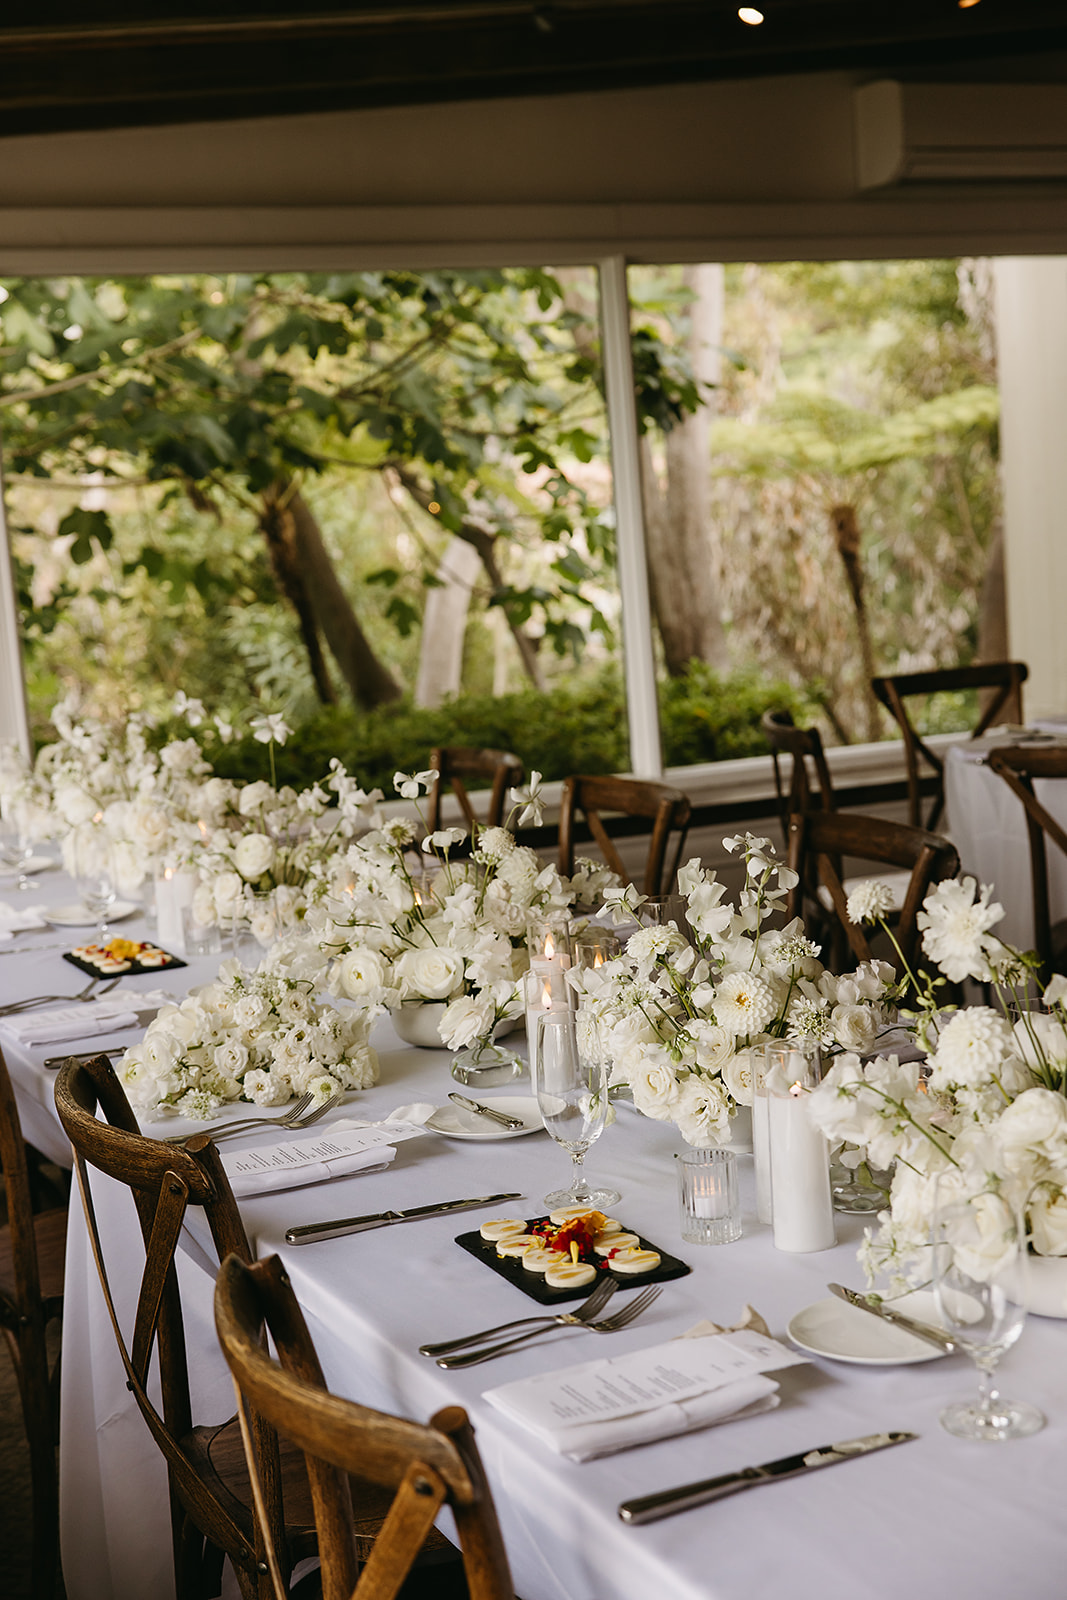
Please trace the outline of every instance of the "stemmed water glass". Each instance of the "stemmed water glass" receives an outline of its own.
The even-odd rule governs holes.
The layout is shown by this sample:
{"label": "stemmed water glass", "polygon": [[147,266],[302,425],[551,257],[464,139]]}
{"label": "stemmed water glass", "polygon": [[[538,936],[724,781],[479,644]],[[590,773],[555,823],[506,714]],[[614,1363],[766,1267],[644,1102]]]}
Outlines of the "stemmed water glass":
{"label": "stemmed water glass", "polygon": [[107,944],[110,934],[108,914],[116,899],[116,891],[107,862],[89,870],[78,873],[75,880],[82,904],[98,922],[96,940],[102,946]]}
{"label": "stemmed water glass", "polygon": [[23,893],[39,887],[27,876],[27,867],[34,854],[34,845],[27,828],[24,811],[5,798],[0,809],[0,865],[18,873],[15,888]]}
{"label": "stemmed water glass", "polygon": [[621,1195],[612,1189],[590,1188],[582,1165],[586,1152],[603,1131],[608,1116],[608,1067],[595,1025],[587,1016],[578,1021],[575,1013],[566,1009],[541,1012],[537,1017],[533,1067],[534,1084],[542,1120],[551,1137],[570,1153],[574,1164],[572,1186],[549,1193],[543,1202],[551,1209],[574,1205],[599,1209],[616,1203]]}
{"label": "stemmed water glass", "polygon": [[1030,1403],[1005,1400],[994,1386],[994,1372],[1001,1355],[1019,1339],[1026,1317],[1025,1292],[1027,1265],[1025,1225],[1008,1202],[997,1193],[984,1193],[960,1203],[937,1203],[933,1226],[933,1279],[940,1320],[957,1344],[970,1355],[979,1372],[978,1400],[956,1402],[940,1413],[941,1425],[954,1436],[966,1439],[996,1441],[1027,1436],[1041,1430],[1046,1418]]}

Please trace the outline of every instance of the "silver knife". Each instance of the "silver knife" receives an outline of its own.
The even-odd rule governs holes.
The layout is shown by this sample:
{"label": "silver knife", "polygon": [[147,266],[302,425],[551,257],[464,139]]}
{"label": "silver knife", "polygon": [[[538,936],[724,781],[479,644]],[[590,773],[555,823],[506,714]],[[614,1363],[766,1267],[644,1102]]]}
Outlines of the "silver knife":
{"label": "silver knife", "polygon": [[129,1047],[125,1045],[115,1045],[113,1046],[103,1046],[90,1050],[74,1052],[68,1055],[46,1058],[43,1063],[43,1067],[48,1070],[57,1070],[72,1058],[82,1064],[93,1060],[97,1057],[103,1055],[115,1057],[124,1055]]}
{"label": "silver knife", "polygon": [[423,1206],[401,1211],[390,1211],[358,1217],[340,1219],[330,1222],[297,1226],[286,1230],[285,1241],[292,1245],[301,1245],[407,1221],[437,1216],[522,1198],[521,1193],[501,1193],[472,1199],[463,1199]]}
{"label": "silver knife", "polygon": [[473,1113],[490,1119],[509,1130],[515,1130],[523,1128],[525,1124],[522,1119],[509,1115],[457,1093],[452,1092],[447,1096],[450,1101]]}
{"label": "silver knife", "polygon": [[624,1502],[617,1508],[620,1519],[631,1525],[642,1524],[704,1504],[759,1485],[797,1476],[827,1466],[917,1438],[915,1433],[894,1430],[822,1447],[677,1488]]}
{"label": "silver knife", "polygon": [[936,1327],[916,1320],[901,1312],[891,1308],[856,1291],[835,1283],[826,1285],[833,1294],[856,1308],[867,1312],[948,1353],[956,1351],[957,1343],[949,1334]]}

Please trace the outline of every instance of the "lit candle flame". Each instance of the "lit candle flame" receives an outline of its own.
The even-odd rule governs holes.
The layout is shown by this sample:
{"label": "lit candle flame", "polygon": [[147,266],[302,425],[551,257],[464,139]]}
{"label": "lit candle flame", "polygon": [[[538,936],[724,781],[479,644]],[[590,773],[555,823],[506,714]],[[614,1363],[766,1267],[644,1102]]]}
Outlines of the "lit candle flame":
{"label": "lit candle flame", "polygon": [[792,1084],[789,1089],[789,1094],[795,1098],[800,1097],[804,1091],[803,1085],[798,1081]]}
{"label": "lit candle flame", "polygon": [[546,1010],[551,1010],[552,1006],[552,1000],[551,985],[550,981],[544,980],[542,988],[542,996],[541,1001],[542,1007]]}
{"label": "lit candle flame", "polygon": [[598,949],[594,955],[593,965],[594,969],[598,968],[603,965],[604,959],[602,952]]}
{"label": "lit candle flame", "polygon": [[169,882],[174,877],[174,869],[170,867],[166,867],[164,871],[164,879]]}
{"label": "lit candle flame", "polygon": [[547,933],[543,951],[545,958],[550,960],[554,958],[555,952],[555,947],[553,938],[551,933]]}

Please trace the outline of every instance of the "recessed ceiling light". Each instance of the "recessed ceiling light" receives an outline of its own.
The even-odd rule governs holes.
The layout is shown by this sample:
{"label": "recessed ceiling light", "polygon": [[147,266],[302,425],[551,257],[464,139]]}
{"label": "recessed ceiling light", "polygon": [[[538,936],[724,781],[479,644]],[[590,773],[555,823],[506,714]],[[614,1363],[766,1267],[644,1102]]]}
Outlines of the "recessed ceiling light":
{"label": "recessed ceiling light", "polygon": [[[755,26],[761,24],[764,20],[764,14],[755,8],[745,6],[738,9],[738,16],[740,20],[749,25]],[[967,3],[976,3],[976,0],[967,0]]]}

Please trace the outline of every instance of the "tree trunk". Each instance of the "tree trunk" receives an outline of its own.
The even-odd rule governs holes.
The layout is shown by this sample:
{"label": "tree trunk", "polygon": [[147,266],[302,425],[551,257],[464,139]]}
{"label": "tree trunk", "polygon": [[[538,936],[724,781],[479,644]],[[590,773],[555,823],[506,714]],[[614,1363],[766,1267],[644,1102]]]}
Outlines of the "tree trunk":
{"label": "tree trunk", "polygon": [[296,608],[320,698],[327,704],[337,700],[322,657],[320,637],[324,638],[357,705],[365,711],[399,698],[403,692],[387,669],[377,659],[339,581],[314,514],[294,485],[279,480],[260,496],[263,509],[260,520],[283,591]]}
{"label": "tree trunk", "polygon": [[704,404],[665,435],[666,476],[661,489],[646,440],[642,440],[642,473],[652,602],[663,645],[665,665],[670,676],[681,676],[692,658],[703,660],[722,670],[730,664],[713,573],[709,437],[715,414],[715,398],[707,391],[719,381],[722,332],[723,266],[706,264],[683,268],[683,280],[695,297],[689,308],[690,324],[687,340],[693,372],[704,396]]}
{"label": "tree trunk", "polygon": [[863,674],[862,691],[866,714],[866,736],[870,742],[876,741],[880,734],[878,703],[873,693],[871,680],[875,673],[873,652],[863,590],[863,577],[860,556],[860,533],[855,507],[848,505],[838,505],[830,511],[830,520],[837,547],[843,563],[854,607]]}
{"label": "tree trunk", "polygon": [[[454,535],[472,546],[478,553],[494,594],[502,592],[506,585],[495,555],[495,546],[498,535],[469,518],[464,518]],[[512,617],[505,606],[503,610],[510,631],[517,648],[524,671],[534,687],[542,691],[545,686],[533,641]],[[408,468],[394,461],[391,466],[401,484],[423,509],[427,511],[433,498],[432,493],[420,481],[417,475]]]}
{"label": "tree trunk", "polygon": [[1009,659],[1007,618],[1003,527],[998,524],[988,551],[985,571],[981,588],[977,659],[983,663]]}
{"label": "tree trunk", "polygon": [[444,586],[428,589],[423,619],[419,666],[414,698],[416,706],[432,708],[439,706],[446,696],[458,693],[461,687],[463,647],[471,595],[480,567],[478,552],[466,541],[452,537],[438,565],[436,576]]}

